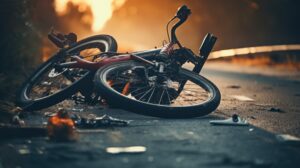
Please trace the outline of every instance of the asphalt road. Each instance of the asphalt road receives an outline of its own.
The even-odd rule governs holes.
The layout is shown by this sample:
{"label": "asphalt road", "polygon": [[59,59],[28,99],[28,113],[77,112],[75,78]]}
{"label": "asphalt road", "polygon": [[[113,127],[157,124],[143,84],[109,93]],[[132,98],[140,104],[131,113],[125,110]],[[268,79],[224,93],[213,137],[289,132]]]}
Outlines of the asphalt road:
{"label": "asphalt road", "polygon": [[[126,127],[103,128],[79,134],[78,142],[66,143],[58,143],[49,141],[46,137],[24,138],[0,140],[0,167],[20,167],[24,168],[41,167],[87,167],[91,168],[96,167],[281,167],[298,167],[300,163],[300,144],[280,141],[276,138],[277,134],[290,134],[299,136],[299,98],[300,89],[298,80],[276,76],[267,76],[259,74],[251,74],[238,71],[234,72],[219,70],[213,67],[207,67],[202,73],[218,85],[222,93],[222,102],[217,111],[205,117],[199,118],[179,120],[154,118],[138,115],[121,110],[96,107],[85,108],[82,113],[108,114],[114,117],[131,120],[130,125]],[[233,114],[237,114],[246,119],[253,125],[247,126],[213,126],[209,124],[210,120],[230,116]],[[110,154],[106,152],[106,147],[125,147],[127,146],[145,146],[147,151],[137,154]],[[40,125],[44,120],[37,113],[26,118]],[[235,99],[231,95],[245,95],[254,101],[242,101]],[[272,112],[271,107],[280,108],[279,112]]]}
{"label": "asphalt road", "polygon": [[[213,63],[207,64],[205,69],[203,71],[203,75],[208,77],[212,81],[217,84],[222,94],[222,99],[221,104],[216,112],[220,116],[230,116],[235,113],[249,120],[250,123],[271,132],[278,134],[291,134],[300,137],[300,72],[290,71],[282,69],[277,69],[265,67],[257,67],[239,66],[222,62],[220,63]],[[234,98],[232,97],[241,95],[253,99],[253,101],[240,101]]]}

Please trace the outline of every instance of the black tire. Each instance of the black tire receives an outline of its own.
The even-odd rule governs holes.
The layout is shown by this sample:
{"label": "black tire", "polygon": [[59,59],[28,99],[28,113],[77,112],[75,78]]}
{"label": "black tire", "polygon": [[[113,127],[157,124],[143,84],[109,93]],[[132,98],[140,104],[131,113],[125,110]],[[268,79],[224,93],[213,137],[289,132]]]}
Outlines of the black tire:
{"label": "black tire", "polygon": [[[28,110],[37,110],[51,106],[60,102],[69,97],[75,93],[88,81],[92,84],[93,75],[95,72],[88,71],[70,85],[55,93],[47,96],[36,99],[32,99],[29,95],[29,91],[31,90],[34,85],[34,83],[38,81],[41,76],[48,72],[48,70],[52,68],[55,62],[57,62],[63,59],[67,59],[66,57],[70,58],[71,55],[55,55],[38,67],[28,79],[22,85],[20,90],[17,95],[17,99],[16,101],[17,105]],[[102,52],[117,52],[117,43],[115,39],[111,36],[107,35],[96,35],[84,39],[78,42],[74,45],[66,49],[66,51],[72,54],[73,52],[75,53],[86,47],[93,47],[97,48]],[[84,86],[87,87],[89,86]]]}
{"label": "black tire", "polygon": [[221,96],[219,91],[217,87],[211,82],[207,79],[195,73],[185,69],[180,69],[179,73],[187,77],[198,84],[202,88],[206,90],[211,96],[208,100],[200,104],[189,106],[177,106],[175,107],[155,104],[147,103],[135,100],[127,97],[123,95],[117,91],[111,88],[106,81],[106,77],[109,72],[115,69],[129,66],[133,66],[138,63],[131,61],[127,61],[108,65],[101,67],[96,73],[94,79],[95,85],[97,89],[110,105],[116,106],[139,114],[150,116],[166,118],[189,118],[203,116],[208,114],[212,112],[217,108],[220,103]]}

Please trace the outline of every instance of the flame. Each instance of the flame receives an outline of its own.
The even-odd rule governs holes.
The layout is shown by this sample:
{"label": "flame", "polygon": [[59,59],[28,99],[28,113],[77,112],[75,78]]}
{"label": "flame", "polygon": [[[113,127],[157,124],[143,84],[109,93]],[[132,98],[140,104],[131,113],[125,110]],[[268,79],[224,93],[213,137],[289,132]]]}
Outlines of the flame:
{"label": "flame", "polygon": [[[91,24],[91,29],[93,32],[97,32],[101,31],[104,27],[107,21],[112,17],[113,11],[121,7],[126,1],[127,0],[55,0],[54,3],[54,7],[58,15],[63,16],[61,15],[65,15],[69,13],[69,4],[72,4],[77,7],[78,12],[84,13],[84,16],[80,19],[84,22]],[[92,17],[88,12],[90,9]]]}

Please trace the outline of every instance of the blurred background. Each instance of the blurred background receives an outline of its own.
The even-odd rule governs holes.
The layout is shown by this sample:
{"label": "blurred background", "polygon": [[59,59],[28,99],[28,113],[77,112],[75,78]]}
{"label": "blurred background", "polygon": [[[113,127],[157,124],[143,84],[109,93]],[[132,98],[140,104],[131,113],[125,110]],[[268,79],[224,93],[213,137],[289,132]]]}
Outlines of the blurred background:
{"label": "blurred background", "polygon": [[178,29],[178,36],[180,41],[186,46],[197,52],[200,45],[205,34],[211,32],[219,38],[214,50],[219,50],[235,48],[267,45],[300,44],[300,14],[298,10],[300,5],[300,1],[294,0],[228,0],[224,1],[216,0],[102,0],[2,0],[0,3],[0,16],[2,23],[0,29],[1,36],[0,41],[0,47],[2,51],[0,55],[0,99],[13,100],[15,92],[21,83],[37,65],[46,60],[55,51],[55,47],[48,41],[47,34],[52,27],[57,30],[64,33],[73,32],[77,33],[80,39],[96,34],[109,34],[115,37],[119,45],[119,51],[129,51],[149,49],[156,46],[161,47],[163,40],[167,40],[166,29],[166,24],[174,15],[178,7],[184,4],[188,5],[192,11],[192,15],[184,25]]}

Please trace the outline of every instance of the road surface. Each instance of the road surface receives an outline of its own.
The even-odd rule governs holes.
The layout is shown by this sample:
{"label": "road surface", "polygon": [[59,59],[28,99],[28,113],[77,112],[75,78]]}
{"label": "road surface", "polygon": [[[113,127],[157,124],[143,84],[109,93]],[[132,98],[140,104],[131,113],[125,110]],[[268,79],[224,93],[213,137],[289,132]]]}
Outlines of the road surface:
{"label": "road surface", "polygon": [[[125,127],[103,128],[79,134],[78,142],[66,143],[57,143],[49,141],[46,137],[7,139],[2,139],[0,143],[0,167],[20,167],[24,168],[43,167],[87,167],[91,168],[96,167],[279,167],[298,167],[300,163],[300,144],[296,142],[290,143],[278,140],[277,134],[288,134],[300,136],[299,122],[300,116],[300,93],[299,80],[293,78],[252,73],[246,73],[241,70],[237,71],[224,71],[223,67],[217,68],[213,66],[207,66],[203,72],[204,76],[210,79],[220,88],[222,95],[222,101],[220,107],[213,113],[205,117],[180,120],[155,118],[138,115],[117,109],[108,109],[97,106],[84,109],[83,113],[109,114],[114,117],[131,120],[130,126]],[[229,117],[233,114],[237,114],[249,121],[253,125],[247,126],[213,126],[209,124],[209,120]],[[128,146],[145,146],[147,151],[137,154],[110,154],[106,152],[106,147],[125,147]],[[40,118],[39,114],[31,114],[26,120],[33,119],[34,123],[39,124],[47,120]],[[238,100],[233,96],[245,96],[253,100],[245,101]]]}

